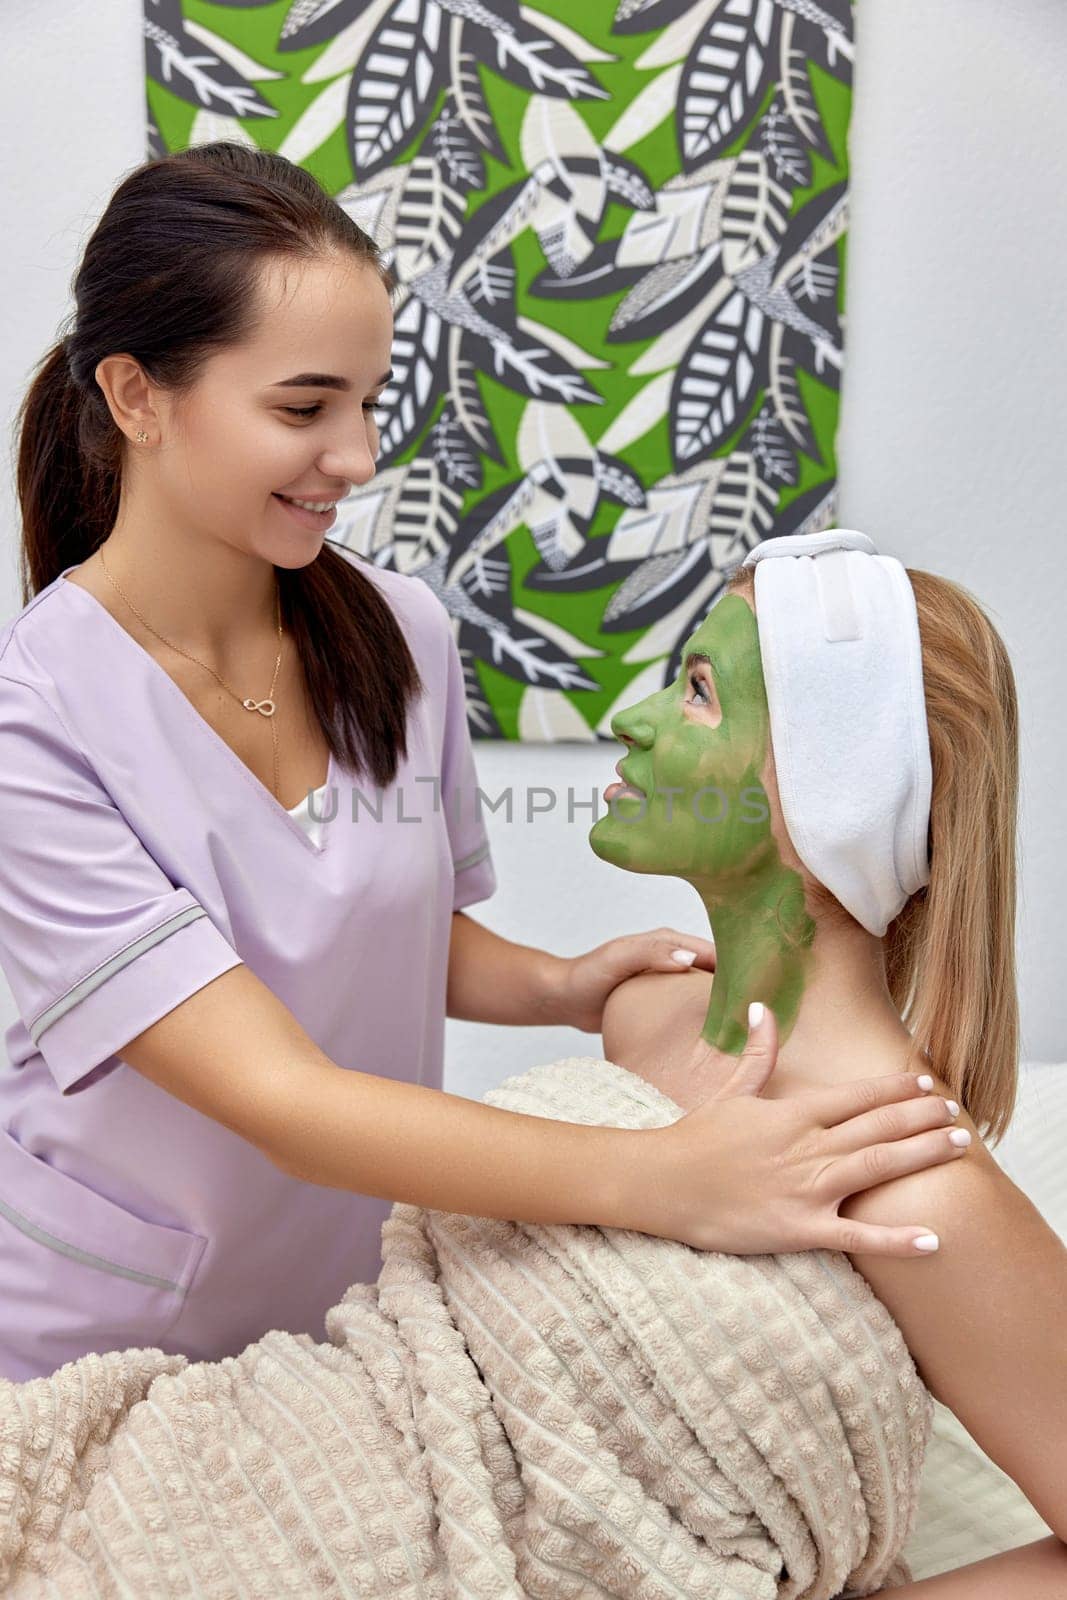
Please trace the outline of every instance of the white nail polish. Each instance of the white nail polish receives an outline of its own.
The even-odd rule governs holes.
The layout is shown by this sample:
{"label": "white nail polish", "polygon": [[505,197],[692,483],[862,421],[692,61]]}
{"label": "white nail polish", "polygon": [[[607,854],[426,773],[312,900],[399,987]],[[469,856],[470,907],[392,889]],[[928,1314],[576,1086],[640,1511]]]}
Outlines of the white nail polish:
{"label": "white nail polish", "polygon": [[939,1248],[939,1239],[936,1234],[930,1233],[916,1238],[913,1242],[916,1248],[928,1252],[933,1252]]}
{"label": "white nail polish", "polygon": [[968,1129],[962,1128],[958,1128],[952,1130],[948,1135],[950,1142],[959,1147],[964,1147],[970,1144],[971,1140],[971,1135]]}
{"label": "white nail polish", "polygon": [[764,1005],[760,1002],[751,1002],[748,1008],[748,1022],[750,1028],[755,1028],[761,1023],[764,1013]]}
{"label": "white nail polish", "polygon": [[690,965],[696,960],[696,953],[691,951],[679,950],[672,951],[672,959],[682,965]]}
{"label": "white nail polish", "polygon": [[959,1112],[959,1107],[958,1103],[951,1099],[946,1101],[946,1105],[949,1112],[953,1117],[957,1116]]}
{"label": "white nail polish", "polygon": [[918,1077],[918,1086],[925,1091],[930,1091],[933,1087],[933,1078],[929,1075],[925,1074]]}

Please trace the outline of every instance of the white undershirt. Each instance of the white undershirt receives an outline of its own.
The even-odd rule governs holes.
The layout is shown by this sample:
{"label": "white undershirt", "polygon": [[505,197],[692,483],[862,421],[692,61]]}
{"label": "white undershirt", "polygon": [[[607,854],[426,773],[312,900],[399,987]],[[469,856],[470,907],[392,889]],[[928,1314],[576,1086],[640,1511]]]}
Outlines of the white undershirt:
{"label": "white undershirt", "polygon": [[315,806],[315,816],[311,815],[308,796],[292,809],[287,813],[300,823],[308,835],[317,845],[321,844],[322,817],[322,800],[329,785],[325,784],[311,793]]}

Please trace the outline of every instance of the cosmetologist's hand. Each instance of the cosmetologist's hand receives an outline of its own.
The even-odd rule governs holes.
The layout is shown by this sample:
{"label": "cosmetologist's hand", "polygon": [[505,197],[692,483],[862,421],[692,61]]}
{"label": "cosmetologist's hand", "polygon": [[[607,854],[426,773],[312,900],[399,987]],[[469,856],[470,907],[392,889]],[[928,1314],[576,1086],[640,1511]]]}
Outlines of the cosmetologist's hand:
{"label": "cosmetologist's hand", "polygon": [[620,1225],[690,1244],[695,1248],[737,1254],[785,1252],[821,1248],[860,1254],[917,1257],[937,1246],[916,1247],[916,1239],[937,1234],[919,1218],[914,1226],[880,1226],[838,1216],[844,1198],[899,1176],[960,1157],[967,1151],[948,1140],[954,1119],[943,1096],[923,1090],[919,1075],[904,1073],[874,1077],[776,1099],[760,1098],[777,1059],[778,1039],[775,1015],[765,1007],[733,1074],[717,1093],[665,1128],[641,1131],[641,1141],[654,1141],[652,1161],[644,1145],[633,1164],[629,1193],[619,1203]]}
{"label": "cosmetologist's hand", "polygon": [[[555,1008],[560,1020],[581,1031],[601,1032],[604,1005],[612,989],[642,971],[684,972],[697,968],[715,971],[715,947],[713,941],[663,927],[647,932],[616,937],[586,953],[572,958],[561,958]],[[689,959],[675,960],[675,952]]]}

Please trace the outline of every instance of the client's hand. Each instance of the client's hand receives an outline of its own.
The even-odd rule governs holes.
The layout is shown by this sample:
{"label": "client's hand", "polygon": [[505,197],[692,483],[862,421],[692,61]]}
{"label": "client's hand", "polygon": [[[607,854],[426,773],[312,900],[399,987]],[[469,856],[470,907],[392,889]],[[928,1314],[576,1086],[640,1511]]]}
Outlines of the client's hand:
{"label": "client's hand", "polygon": [[936,1231],[925,1225],[886,1227],[839,1217],[836,1210],[846,1197],[907,1173],[958,1158],[966,1152],[947,1139],[954,1122],[944,1097],[921,1090],[918,1075],[906,1073],[875,1077],[774,1100],[759,1097],[776,1064],[778,1039],[775,1015],[767,1007],[731,1077],[716,1094],[666,1128],[643,1131],[629,1194],[619,1202],[620,1225],[694,1246],[739,1255],[825,1248],[855,1254],[914,1257],[929,1253],[914,1242]]}
{"label": "client's hand", "polygon": [[[601,1032],[604,1005],[614,988],[642,971],[685,972],[696,968],[715,971],[715,947],[713,941],[661,927],[647,932],[617,937],[580,956],[558,959],[559,974],[553,1008],[559,1020],[581,1031]],[[674,952],[695,958],[686,961],[675,960]]]}

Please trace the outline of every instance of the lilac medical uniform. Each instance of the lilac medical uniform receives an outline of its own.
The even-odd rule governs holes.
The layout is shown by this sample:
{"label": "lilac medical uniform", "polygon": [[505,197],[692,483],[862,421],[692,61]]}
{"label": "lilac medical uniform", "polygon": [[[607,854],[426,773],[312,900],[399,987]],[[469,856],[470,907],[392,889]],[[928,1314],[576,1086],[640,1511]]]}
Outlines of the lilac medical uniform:
{"label": "lilac medical uniform", "polygon": [[123,1045],[222,973],[244,961],[338,1067],[441,1088],[447,963],[453,911],[489,897],[496,887],[467,728],[462,667],[445,608],[422,580],[381,569],[334,544],[385,595],[413,653],[425,690],[408,708],[408,754],[385,792],[332,759],[316,815],[286,810],[194,708],[172,679],[91,594],[60,576],[0,629],[0,961],[20,1016],[6,1032],[7,1063],[0,1062],[0,1377],[24,1381],[91,1352],[150,1345],[200,1361],[232,1355],[274,1328],[324,1338],[323,1315],[354,1281],[375,1281],[381,1266],[380,1228],[393,1202],[294,1179],[245,1139],[167,1093],[120,1059]]}

